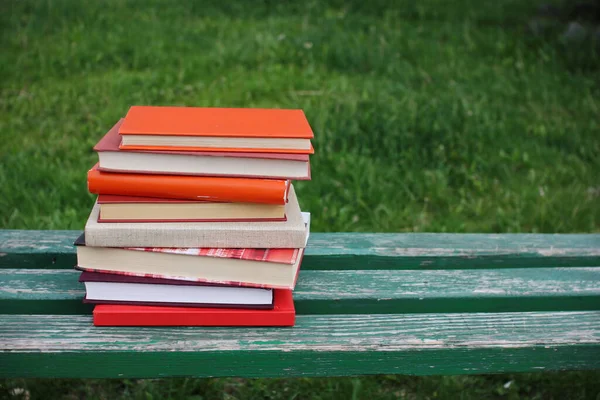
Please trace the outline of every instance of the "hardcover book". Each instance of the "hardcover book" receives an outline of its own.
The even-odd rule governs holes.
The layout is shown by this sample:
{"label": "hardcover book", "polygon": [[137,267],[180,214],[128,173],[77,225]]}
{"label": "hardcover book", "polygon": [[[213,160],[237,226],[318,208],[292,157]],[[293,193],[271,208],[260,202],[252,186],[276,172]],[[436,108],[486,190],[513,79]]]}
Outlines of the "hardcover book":
{"label": "hardcover book", "polygon": [[290,181],[286,180],[241,178],[167,175],[128,173],[116,173],[100,171],[97,163],[88,173],[88,188],[91,193],[102,195],[111,195],[175,199],[192,200],[200,200],[216,202],[228,202],[274,204],[282,205],[286,203],[287,199]]}
{"label": "hardcover book", "polygon": [[119,130],[122,140],[120,148],[125,149],[193,150],[208,151],[257,152],[282,152],[312,154],[313,150],[311,143],[313,133],[302,110],[246,108],[163,107],[150,106],[132,106]]}
{"label": "hardcover book", "polygon": [[286,220],[273,222],[211,222],[121,223],[117,222],[99,223],[99,204],[95,204],[89,217],[85,227],[86,244],[94,247],[211,247],[234,248],[303,248],[306,236],[306,229],[294,189],[291,185],[289,195],[289,200],[285,207]]}
{"label": "hardcover book", "polygon": [[208,308],[174,307],[141,306],[131,305],[96,305],[93,312],[93,322],[95,326],[232,326],[293,326],[295,322],[295,310],[291,290],[274,290],[274,305],[272,310],[263,310],[232,308]]}
{"label": "hardcover book", "polygon": [[185,307],[213,307],[273,309],[273,290],[269,289],[219,285],[207,283],[112,274],[83,271],[80,276],[79,281],[84,283],[86,288],[86,297],[83,302],[97,304],[124,304],[176,306]]}
{"label": "hardcover book", "polygon": [[125,172],[149,174],[235,177],[310,180],[310,171],[309,156],[305,154],[272,153],[225,152],[173,151],[165,151],[123,150],[119,148],[121,138],[117,131],[124,121],[121,119],[98,143],[94,148],[99,157],[99,169],[103,171],[124,173]]}
{"label": "hardcover book", "polygon": [[[81,235],[75,243],[77,252],[77,269],[85,271],[132,276],[191,281],[237,286],[271,288],[294,289],[305,249],[301,248],[267,249],[215,248],[134,248],[92,247],[86,244],[85,236]],[[304,244],[306,246],[310,228],[310,214],[303,213],[307,234]]]}
{"label": "hardcover book", "polygon": [[279,205],[252,203],[239,203],[184,200],[107,195],[99,195],[97,200],[100,210],[98,222],[203,222],[220,221],[224,222],[241,221],[286,221],[284,205]]}
{"label": "hardcover book", "polygon": [[297,261],[301,253],[302,249],[270,249],[218,248],[126,248],[126,250],[143,251],[152,253],[175,254],[195,256],[224,258],[251,261],[255,261],[276,263],[294,265]]}

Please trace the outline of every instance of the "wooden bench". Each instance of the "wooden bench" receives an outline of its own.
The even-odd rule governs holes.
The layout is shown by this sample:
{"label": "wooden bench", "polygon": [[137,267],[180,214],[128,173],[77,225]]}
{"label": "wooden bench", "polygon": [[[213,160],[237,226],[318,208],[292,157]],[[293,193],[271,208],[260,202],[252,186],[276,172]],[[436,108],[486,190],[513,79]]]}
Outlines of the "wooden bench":
{"label": "wooden bench", "polygon": [[89,306],[80,302],[85,292],[73,267],[76,259],[72,244],[79,231],[34,231],[0,230],[0,377],[112,377],[233,376],[254,377],[383,374],[439,375],[600,368],[600,235],[360,234],[342,233],[312,234],[295,296],[298,317],[294,328],[93,328]]}

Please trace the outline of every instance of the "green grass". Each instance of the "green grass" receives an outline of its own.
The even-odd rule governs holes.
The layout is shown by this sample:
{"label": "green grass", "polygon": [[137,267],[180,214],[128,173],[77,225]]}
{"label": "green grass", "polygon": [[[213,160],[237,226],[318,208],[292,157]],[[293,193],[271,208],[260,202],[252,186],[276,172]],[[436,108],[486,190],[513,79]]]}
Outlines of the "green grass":
{"label": "green grass", "polygon": [[386,376],[359,378],[238,379],[234,378],[222,379],[91,380],[13,380],[0,385],[0,395],[10,393],[16,388],[27,390],[30,394],[31,399],[131,399],[148,400],[167,399],[267,399],[271,400],[312,399],[318,400],[393,399],[457,399],[466,400],[499,399],[515,400],[524,398],[545,400],[598,399],[600,395],[600,381],[596,372],[525,374],[505,375],[444,377],[420,377]]}
{"label": "green grass", "polygon": [[[509,1],[355,1],[252,2],[232,1],[174,2],[162,1],[0,1],[1,46],[0,59],[0,228],[81,229],[94,199],[86,191],[86,173],[97,158],[90,148],[134,104],[303,108],[315,132],[316,155],[312,158],[313,181],[296,184],[302,207],[313,213],[313,231],[558,232],[599,232],[600,221],[600,57],[594,43],[569,44],[559,39],[563,26],[554,26],[538,37],[526,30],[536,8],[535,2]],[[33,397],[51,391],[89,398],[151,398],[196,396],[200,398],[366,398],[370,397],[443,398],[597,398],[599,374],[538,374],[533,375],[445,378],[386,377],[351,379],[110,381],[27,381]],[[24,385],[19,381],[5,381],[1,390],[9,393],[8,385]],[[502,387],[509,379],[515,382],[508,390]]]}

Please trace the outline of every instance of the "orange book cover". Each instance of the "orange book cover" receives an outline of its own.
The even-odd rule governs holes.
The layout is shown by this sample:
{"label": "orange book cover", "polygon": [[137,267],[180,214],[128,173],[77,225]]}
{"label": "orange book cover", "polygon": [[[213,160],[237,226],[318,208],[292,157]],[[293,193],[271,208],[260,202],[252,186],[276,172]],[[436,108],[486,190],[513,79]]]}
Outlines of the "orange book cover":
{"label": "orange book cover", "polygon": [[179,107],[149,106],[132,106],[128,112],[119,130],[119,134],[195,136],[238,137],[271,138],[289,138],[312,139],[313,133],[303,111],[298,109],[267,109],[245,108]]}
{"label": "orange book cover", "polygon": [[167,175],[105,172],[98,169],[96,164],[88,173],[88,188],[91,193],[102,195],[112,195],[191,200],[198,200],[220,202],[235,202],[277,204],[286,204],[289,191],[289,180],[283,180],[216,177]]}
{"label": "orange book cover", "polygon": [[[313,145],[297,148],[293,147],[283,148],[281,142],[277,145],[251,147],[249,143],[245,145],[238,144],[224,145],[223,140],[239,138],[255,140],[274,139],[311,140],[314,135],[303,111],[299,109],[223,108],[201,107],[131,106],[118,133],[124,137],[134,135],[172,137],[197,137],[211,139],[212,144],[193,144],[189,143],[177,145],[176,143],[161,144],[135,143],[122,141],[120,148],[126,150],[159,150],[256,152],[310,154],[314,153]],[[214,142],[211,138],[224,139]]]}

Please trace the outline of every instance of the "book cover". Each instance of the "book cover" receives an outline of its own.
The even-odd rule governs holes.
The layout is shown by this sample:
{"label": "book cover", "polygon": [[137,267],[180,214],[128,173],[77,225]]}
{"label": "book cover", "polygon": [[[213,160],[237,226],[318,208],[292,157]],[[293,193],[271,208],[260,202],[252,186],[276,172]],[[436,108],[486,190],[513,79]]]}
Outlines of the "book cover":
{"label": "book cover", "polygon": [[89,217],[85,227],[86,244],[95,247],[208,247],[231,248],[304,248],[307,229],[303,219],[295,192],[291,184],[289,195],[289,200],[285,207],[286,221],[278,222],[206,222],[198,223],[194,222],[142,223],[98,223],[99,205],[95,204]]}
{"label": "book cover", "polygon": [[[85,271],[141,277],[157,278],[198,282],[205,282],[235,286],[266,288],[294,289],[305,248],[296,249],[271,249],[267,252],[261,249],[255,253],[248,249],[211,249],[203,251],[195,248],[182,250],[158,248],[147,251],[143,248],[133,249],[128,248],[94,247],[86,246],[84,233],[74,243],[77,249],[77,269]],[[307,232],[304,244],[306,246],[310,230],[310,213],[302,213]]]}
{"label": "book cover", "polygon": [[[296,249],[291,248],[273,249],[221,248],[175,248],[153,247],[125,247],[126,250],[186,255],[204,257],[208,257],[227,258],[243,260],[267,262],[286,264],[293,265],[302,254],[304,249],[300,248]],[[85,234],[81,234],[74,243],[75,246],[86,246]]]}
{"label": "book cover", "polygon": [[205,152],[196,151],[126,150],[120,149],[121,138],[118,131],[124,120],[120,119],[94,147],[99,156],[98,170],[107,172],[155,174],[166,175],[177,175],[256,178],[310,180],[310,163],[308,154],[241,152],[219,152],[215,151]]}
{"label": "book cover", "polygon": [[226,258],[284,264],[291,265],[295,264],[302,250],[297,248],[291,249],[259,249],[237,248],[152,248],[146,247],[142,248],[136,247],[126,249],[130,250],[161,253],[178,254],[193,256]]}
{"label": "book cover", "polygon": [[274,290],[274,305],[272,310],[254,310],[230,308],[212,308],[166,307],[126,305],[96,305],[93,312],[93,322],[95,326],[231,326],[293,326],[295,322],[295,310],[291,290]]}
{"label": "book cover", "polygon": [[203,303],[164,302],[148,301],[131,301],[109,300],[91,300],[84,296],[83,303],[87,304],[102,305],[113,305],[136,306],[174,307],[183,308],[196,308],[200,307],[204,308],[227,309],[231,308],[253,310],[271,310],[274,308],[274,304],[262,305],[236,304],[225,304]]}
{"label": "book cover", "polygon": [[217,177],[164,175],[156,174],[116,173],[100,171],[97,163],[88,173],[88,188],[91,193],[102,195],[111,195],[188,200],[200,200],[218,202],[233,202],[271,204],[286,204],[290,180],[284,180]]}
{"label": "book cover", "polygon": [[166,199],[112,195],[99,195],[97,201],[100,206],[100,211],[98,222],[104,223],[115,222],[130,222],[134,223],[153,222],[243,222],[286,221],[285,206],[278,204],[223,202],[201,201],[174,199]]}
{"label": "book cover", "polygon": [[[83,271],[80,275],[79,281],[84,283],[88,292],[83,303],[100,304],[122,304],[172,306],[184,307],[248,308],[255,309],[273,309],[273,289],[256,288],[190,281],[177,280]],[[208,291],[209,297],[203,296],[204,301],[213,301],[196,303],[189,301],[193,298],[199,298],[194,293],[189,291],[190,287],[196,288],[204,292]],[[173,288],[176,292],[171,291],[165,294],[163,288]],[[90,299],[89,287],[96,296]],[[89,285],[103,285],[99,288],[89,286]],[[257,294],[260,301],[256,302]],[[263,300],[269,298],[268,302]]]}
{"label": "book cover", "polygon": [[[148,259],[148,257],[134,257],[133,259],[138,261],[139,267],[130,267],[126,259],[115,257],[115,254],[106,254],[107,252],[130,253],[136,253],[137,251],[127,249],[91,248],[78,244],[78,265],[74,268],[81,271],[100,273],[105,276],[109,274],[114,275],[178,281],[185,281],[230,286],[235,286],[255,288],[294,289],[305,249],[299,249],[294,264],[273,262],[281,260],[260,261],[250,260],[239,260],[246,263],[250,261],[253,265],[245,264],[236,269],[237,272],[230,271],[228,274],[224,274],[222,266],[214,266],[210,256],[176,255],[168,260],[157,261]],[[102,254],[98,262],[91,262],[85,259],[80,260],[80,249],[98,249]],[[190,264],[191,260],[191,268],[182,268],[182,264]],[[201,260],[194,262],[189,258],[198,258]],[[150,256],[151,252],[139,251]],[[269,265],[265,270],[260,264]],[[155,253],[159,255],[170,255],[165,253]],[[186,257],[180,260],[176,257]],[[108,260],[108,264],[102,260]]]}
{"label": "book cover", "polygon": [[216,151],[251,152],[282,152],[312,154],[314,150],[309,140],[314,137],[303,110],[243,108],[132,106],[118,132],[122,135],[121,149],[170,149]]}
{"label": "book cover", "polygon": [[[228,287],[228,285],[193,281],[186,281],[163,278],[127,275],[123,274],[107,273],[84,271],[83,270],[78,279],[79,282],[100,282],[123,283],[152,284],[186,286],[201,286],[224,287]],[[260,291],[265,289],[256,289]]]}
{"label": "book cover", "polygon": [[[221,279],[217,280],[177,275],[171,275],[167,272],[161,273],[149,273],[111,270],[99,268],[92,268],[79,266],[75,266],[74,269],[84,272],[98,273],[108,275],[116,275],[132,277],[140,277],[154,279],[167,279],[167,280],[191,282],[206,284],[214,284],[235,287],[240,287],[264,289],[273,289],[294,290],[299,274],[300,268],[298,268],[293,280],[288,284],[266,284],[251,282],[245,282],[234,280],[225,280]],[[303,250],[302,250],[299,256],[301,260],[304,252]]]}
{"label": "book cover", "polygon": [[120,149],[121,138],[119,130],[125,119],[120,119],[100,140],[92,149],[96,152],[115,152],[125,154],[153,154],[166,155],[193,156],[199,157],[202,156],[216,158],[255,159],[278,160],[286,160],[300,162],[309,162],[309,154],[304,154],[287,153],[283,152],[279,153],[241,152],[233,152],[225,151],[221,152],[211,151],[191,151],[169,150],[134,150]]}
{"label": "book cover", "polygon": [[152,135],[202,136],[224,137],[293,138],[312,139],[314,135],[303,111],[299,109],[224,108],[210,107],[179,107],[157,106],[131,106],[119,131],[121,135],[135,134]]}

